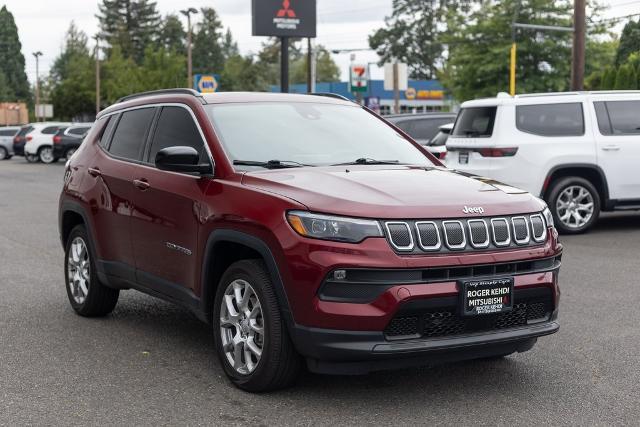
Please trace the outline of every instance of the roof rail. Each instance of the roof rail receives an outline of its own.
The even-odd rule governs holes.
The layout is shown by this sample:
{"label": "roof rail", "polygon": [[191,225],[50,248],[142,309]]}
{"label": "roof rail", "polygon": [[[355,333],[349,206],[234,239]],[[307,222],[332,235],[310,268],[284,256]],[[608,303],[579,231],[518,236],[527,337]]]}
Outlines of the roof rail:
{"label": "roof rail", "polygon": [[309,93],[309,95],[320,96],[333,98],[342,100],[350,102],[352,102],[350,99],[342,95],[334,93],[328,92],[312,92],[314,93]]}
{"label": "roof rail", "polygon": [[172,88],[168,89],[164,89],[142,92],[129,95],[120,98],[115,102],[118,103],[146,96],[167,94],[168,95],[175,94],[193,95],[191,96],[202,98],[202,94],[198,92],[193,89],[183,88]]}

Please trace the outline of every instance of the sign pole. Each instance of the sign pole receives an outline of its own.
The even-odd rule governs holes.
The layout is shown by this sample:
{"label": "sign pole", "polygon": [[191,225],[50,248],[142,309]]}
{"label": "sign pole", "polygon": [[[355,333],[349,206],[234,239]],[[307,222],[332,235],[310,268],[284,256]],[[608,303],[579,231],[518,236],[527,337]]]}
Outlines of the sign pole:
{"label": "sign pole", "polygon": [[393,64],[393,81],[394,103],[394,113],[398,115],[400,111],[399,104],[399,100],[400,96],[399,91],[399,70],[398,63],[396,60]]}
{"label": "sign pole", "polygon": [[281,44],[281,89],[281,93],[289,93],[289,54],[288,50],[289,46],[289,41],[287,36],[280,36]]}

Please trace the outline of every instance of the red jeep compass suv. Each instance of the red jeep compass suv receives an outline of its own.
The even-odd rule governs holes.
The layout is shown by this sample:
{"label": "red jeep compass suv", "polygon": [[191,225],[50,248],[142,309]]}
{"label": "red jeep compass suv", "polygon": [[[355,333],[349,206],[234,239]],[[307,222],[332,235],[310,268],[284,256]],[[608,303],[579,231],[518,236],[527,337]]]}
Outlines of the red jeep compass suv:
{"label": "red jeep compass suv", "polygon": [[539,198],[498,182],[449,170],[408,136],[367,109],[336,96],[242,93],[199,94],[183,88],[128,96],[101,113],[85,141],[66,166],[59,210],[60,236],[65,249],[65,281],[70,304],[82,316],[104,316],[114,309],[121,289],[135,289],[184,306],[212,325],[217,352],[226,373],[237,386],[250,391],[272,390],[292,383],[303,362],[314,372],[348,374],[445,361],[502,356],[531,349],[538,337],[557,332],[558,276],[562,249],[549,211]]}

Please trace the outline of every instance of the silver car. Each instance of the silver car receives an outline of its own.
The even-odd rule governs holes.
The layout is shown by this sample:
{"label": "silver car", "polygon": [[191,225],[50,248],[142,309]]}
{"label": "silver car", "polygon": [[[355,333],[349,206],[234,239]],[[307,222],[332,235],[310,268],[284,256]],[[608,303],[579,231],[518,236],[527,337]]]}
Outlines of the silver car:
{"label": "silver car", "polygon": [[20,131],[20,126],[8,126],[6,127],[0,127],[0,160],[7,160],[11,158],[14,153],[13,146],[13,142],[15,135]]}

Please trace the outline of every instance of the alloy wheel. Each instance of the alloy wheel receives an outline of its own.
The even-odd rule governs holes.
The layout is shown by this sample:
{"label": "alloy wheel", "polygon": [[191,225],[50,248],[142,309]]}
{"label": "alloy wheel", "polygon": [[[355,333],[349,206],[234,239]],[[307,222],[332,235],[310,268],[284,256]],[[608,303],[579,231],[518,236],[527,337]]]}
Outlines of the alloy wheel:
{"label": "alloy wheel", "polygon": [[83,304],[87,297],[89,291],[90,281],[90,261],[88,248],[84,240],[80,237],[75,237],[71,244],[67,260],[67,269],[68,285],[70,289],[72,297],[77,304]]}
{"label": "alloy wheel", "polygon": [[0,147],[0,160],[3,160],[8,157],[6,156],[8,155],[7,151],[4,147]]}
{"label": "alloy wheel", "polygon": [[40,160],[44,163],[52,163],[54,159],[53,150],[51,147],[45,147],[40,150],[40,155],[39,153]]}
{"label": "alloy wheel", "polygon": [[69,160],[73,155],[76,151],[76,149],[72,148],[68,150],[67,149],[66,155],[66,159]]}
{"label": "alloy wheel", "polygon": [[571,185],[563,190],[558,197],[556,201],[556,209],[558,218],[567,228],[574,229],[578,229],[584,227],[592,219],[594,212],[594,201],[593,196],[589,190],[582,186],[578,185]]}
{"label": "alloy wheel", "polygon": [[263,315],[261,303],[253,287],[245,280],[237,279],[228,285],[222,298],[220,314],[220,331],[223,350],[230,365],[239,373],[245,375],[251,374],[256,368],[261,358],[265,340],[265,332]]}

